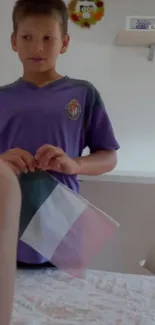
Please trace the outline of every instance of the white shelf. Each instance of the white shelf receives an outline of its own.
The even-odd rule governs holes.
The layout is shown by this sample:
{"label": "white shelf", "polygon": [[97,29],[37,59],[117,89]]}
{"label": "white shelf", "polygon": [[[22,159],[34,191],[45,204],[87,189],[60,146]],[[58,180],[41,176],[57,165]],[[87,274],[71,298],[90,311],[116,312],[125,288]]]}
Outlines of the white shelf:
{"label": "white shelf", "polygon": [[123,30],[118,33],[116,39],[116,45],[119,46],[149,46],[153,44],[155,44],[155,31],[145,30]]}
{"label": "white shelf", "polygon": [[80,176],[78,177],[80,182],[94,181],[94,182],[98,181],[99,182],[111,182],[122,183],[149,184],[155,184],[155,171],[150,171],[126,170],[117,170],[117,169],[113,171],[113,172],[98,176]]}

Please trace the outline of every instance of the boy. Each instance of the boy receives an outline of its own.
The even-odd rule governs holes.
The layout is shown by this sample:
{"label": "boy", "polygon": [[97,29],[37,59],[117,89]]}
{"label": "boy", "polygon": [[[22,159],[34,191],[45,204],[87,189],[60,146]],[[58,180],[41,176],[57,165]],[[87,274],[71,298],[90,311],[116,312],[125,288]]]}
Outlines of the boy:
{"label": "boy", "polygon": [[[66,6],[62,0],[18,0],[15,5],[13,13],[13,25],[14,29],[11,40],[13,50],[17,52],[23,67],[23,77],[12,84],[0,89],[0,146],[1,158],[9,163],[13,170],[18,174],[24,172],[33,171],[37,168],[48,171],[60,181],[65,184],[74,191],[78,192],[79,184],[76,176],[80,174],[87,175],[98,175],[112,170],[116,165],[117,160],[116,151],[119,147],[114,135],[112,127],[100,95],[93,85],[86,81],[76,80],[58,74],[55,68],[58,55],[66,53],[69,43],[68,26],[68,15]],[[28,264],[43,265],[46,261],[42,256],[23,243],[19,242],[18,255],[18,261]],[[87,145],[90,149],[91,154],[86,157],[81,157],[82,151]]]}
{"label": "boy", "polygon": [[15,279],[16,259],[17,240],[21,200],[21,195],[19,185],[17,179],[11,169],[5,164],[0,160],[0,325],[8,325],[10,324],[12,305]]}

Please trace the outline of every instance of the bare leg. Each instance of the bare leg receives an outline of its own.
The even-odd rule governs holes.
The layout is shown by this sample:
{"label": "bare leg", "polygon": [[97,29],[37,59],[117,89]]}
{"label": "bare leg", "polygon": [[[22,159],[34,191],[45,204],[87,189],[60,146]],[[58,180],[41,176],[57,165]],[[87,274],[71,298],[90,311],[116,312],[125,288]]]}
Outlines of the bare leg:
{"label": "bare leg", "polygon": [[13,298],[14,292],[16,264],[17,239],[18,235],[19,220],[21,200],[21,195],[20,190],[17,179],[9,167],[0,160],[0,325],[9,325],[11,320]]}

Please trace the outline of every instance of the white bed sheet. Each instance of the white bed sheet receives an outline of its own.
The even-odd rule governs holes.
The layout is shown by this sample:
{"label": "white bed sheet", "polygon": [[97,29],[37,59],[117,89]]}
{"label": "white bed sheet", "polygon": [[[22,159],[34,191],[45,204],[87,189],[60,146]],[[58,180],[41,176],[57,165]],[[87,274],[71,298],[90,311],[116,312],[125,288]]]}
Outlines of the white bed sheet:
{"label": "white bed sheet", "polygon": [[155,277],[150,276],[126,275],[96,271],[88,271],[83,279],[75,279],[59,271],[46,270],[42,271],[21,271],[17,273],[16,290],[12,324],[15,325],[155,325]]}

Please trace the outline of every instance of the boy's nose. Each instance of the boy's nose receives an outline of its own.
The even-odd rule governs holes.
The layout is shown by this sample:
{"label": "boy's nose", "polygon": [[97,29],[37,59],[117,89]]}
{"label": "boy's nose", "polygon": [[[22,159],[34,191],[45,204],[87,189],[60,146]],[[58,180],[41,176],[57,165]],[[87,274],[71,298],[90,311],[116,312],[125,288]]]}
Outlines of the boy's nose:
{"label": "boy's nose", "polygon": [[43,46],[42,42],[39,42],[37,45],[37,52],[39,53],[43,51]]}
{"label": "boy's nose", "polygon": [[44,48],[44,46],[43,42],[41,38],[39,38],[35,40],[35,45],[34,43],[36,51],[38,52],[42,52]]}
{"label": "boy's nose", "polygon": [[37,50],[38,53],[43,52],[43,48],[41,47],[40,46]]}

